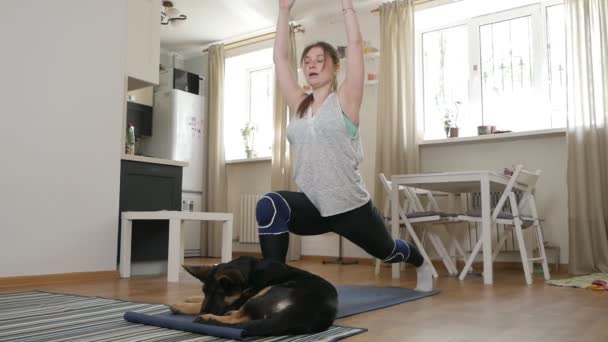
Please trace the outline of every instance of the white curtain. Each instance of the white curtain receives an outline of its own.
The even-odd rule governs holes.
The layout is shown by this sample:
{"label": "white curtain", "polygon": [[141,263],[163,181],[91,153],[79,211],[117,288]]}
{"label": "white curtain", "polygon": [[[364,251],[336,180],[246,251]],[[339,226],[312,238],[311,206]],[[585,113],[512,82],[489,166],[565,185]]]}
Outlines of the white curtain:
{"label": "white curtain", "polygon": [[594,272],[608,272],[608,139],[606,127],[608,116],[608,3],[604,0],[566,0],[568,69],[568,197],[570,250],[569,257],[569,271],[573,274],[582,274]]}
{"label": "white curtain", "polygon": [[[275,77],[275,83],[274,92],[275,96],[274,103],[274,139],[271,172],[271,191],[284,190],[296,191],[297,187],[292,177],[291,156],[290,146],[287,141],[286,130],[289,120],[290,115],[286,101],[280,92],[278,81]],[[289,60],[294,78],[297,79],[297,60],[294,28],[290,25],[289,42]],[[290,238],[288,256],[288,260],[296,260],[300,259],[301,253],[301,237],[290,233]]]}
{"label": "white curtain", "polygon": [[[225,67],[224,44],[218,44],[209,47],[208,52],[209,97],[208,102],[208,161],[207,198],[207,210],[211,212],[227,212],[227,192],[226,171],[224,147],[223,100],[224,92],[224,75]],[[208,228],[207,250],[209,256],[217,257],[221,256],[221,238],[222,232],[221,223],[209,223]]]}
{"label": "white curtain", "polygon": [[[376,175],[382,171],[387,177],[396,174],[414,173],[418,171],[418,144],[419,134],[416,129],[415,108],[415,68],[414,59],[415,53],[414,0],[402,0],[384,4],[379,7],[381,37],[377,124]],[[384,196],[381,191],[376,191],[375,200],[376,204],[383,203]],[[376,189],[383,188],[376,176]]]}

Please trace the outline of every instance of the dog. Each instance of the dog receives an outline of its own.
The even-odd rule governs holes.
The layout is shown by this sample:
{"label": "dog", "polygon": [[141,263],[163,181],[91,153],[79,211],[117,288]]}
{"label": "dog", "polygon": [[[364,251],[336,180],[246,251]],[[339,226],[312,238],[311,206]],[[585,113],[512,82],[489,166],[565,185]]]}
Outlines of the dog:
{"label": "dog", "polygon": [[330,327],[335,319],[337,312],[337,290],[332,284],[318,276],[300,269],[273,260],[262,260],[252,257],[240,257],[229,262],[212,266],[192,266],[184,265],[184,269],[203,283],[203,296],[190,297],[183,302],[171,306],[171,312],[182,314],[197,314],[195,322],[228,326],[243,329],[243,336],[275,336],[319,333]]}

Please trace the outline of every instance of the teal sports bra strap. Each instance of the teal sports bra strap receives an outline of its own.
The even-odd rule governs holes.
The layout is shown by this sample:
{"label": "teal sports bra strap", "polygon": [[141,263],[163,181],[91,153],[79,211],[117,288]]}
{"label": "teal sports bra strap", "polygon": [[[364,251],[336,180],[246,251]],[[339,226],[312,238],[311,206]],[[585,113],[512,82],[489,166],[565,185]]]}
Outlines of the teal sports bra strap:
{"label": "teal sports bra strap", "polygon": [[347,116],[343,114],[343,118],[348,132],[351,138],[355,138],[356,137],[358,132],[358,128]]}

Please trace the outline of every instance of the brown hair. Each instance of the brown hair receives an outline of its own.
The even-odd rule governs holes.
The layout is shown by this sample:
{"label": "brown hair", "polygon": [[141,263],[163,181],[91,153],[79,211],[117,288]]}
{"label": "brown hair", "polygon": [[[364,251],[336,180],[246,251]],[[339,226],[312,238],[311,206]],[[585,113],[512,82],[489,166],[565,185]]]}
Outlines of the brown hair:
{"label": "brown hair", "polygon": [[[335,65],[339,65],[339,58],[337,50],[330,44],[326,42],[320,41],[305,47],[301,56],[300,62],[301,66],[304,62],[306,56],[310,50],[315,47],[319,47],[323,49],[326,62],[329,56]],[[313,93],[311,92],[302,100],[297,109],[297,116],[301,118],[309,108],[312,104],[314,100]],[[337,89],[337,81],[334,77],[332,88],[335,92]],[[324,64],[323,68],[325,68],[327,64]]]}

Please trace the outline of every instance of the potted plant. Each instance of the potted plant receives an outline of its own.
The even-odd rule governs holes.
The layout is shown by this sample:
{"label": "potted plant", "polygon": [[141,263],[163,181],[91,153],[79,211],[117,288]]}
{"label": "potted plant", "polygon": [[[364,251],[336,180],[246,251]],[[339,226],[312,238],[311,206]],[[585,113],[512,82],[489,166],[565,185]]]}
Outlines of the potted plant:
{"label": "potted plant", "polygon": [[246,154],[246,158],[248,159],[253,157],[253,148],[254,138],[255,126],[253,122],[250,121],[249,120],[241,130],[244,146]]}
{"label": "potted plant", "polygon": [[455,101],[454,104],[455,109],[455,113],[453,119],[453,125],[450,129],[450,137],[458,137],[459,135],[458,121],[459,113],[459,107],[462,103],[459,101]]}
{"label": "potted plant", "polygon": [[459,107],[462,103],[459,101],[454,101],[454,110],[447,108],[445,109],[445,113],[443,117],[443,123],[445,132],[447,137],[458,137],[459,135],[458,119],[459,113]]}
{"label": "potted plant", "polygon": [[446,138],[449,137],[450,133],[450,129],[452,125],[452,121],[450,113],[451,112],[447,109],[446,108],[443,118],[443,124],[446,136]]}

